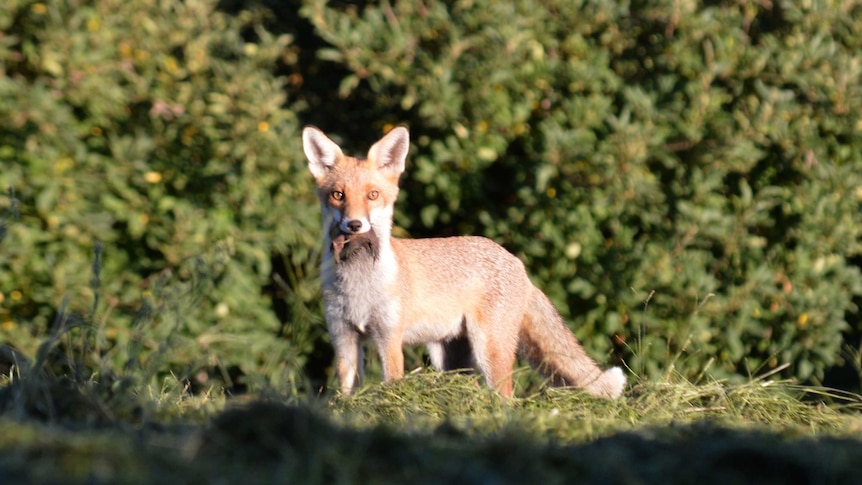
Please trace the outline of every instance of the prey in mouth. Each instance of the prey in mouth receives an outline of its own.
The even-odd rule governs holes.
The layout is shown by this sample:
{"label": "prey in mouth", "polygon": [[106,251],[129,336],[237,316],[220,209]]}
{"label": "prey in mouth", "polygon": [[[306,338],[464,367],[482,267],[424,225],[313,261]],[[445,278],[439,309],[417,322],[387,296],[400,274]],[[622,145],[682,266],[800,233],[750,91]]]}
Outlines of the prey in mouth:
{"label": "prey in mouth", "polygon": [[336,263],[338,264],[365,254],[369,255],[376,261],[379,255],[379,240],[373,229],[363,233],[355,234],[350,234],[342,232],[336,224],[330,231],[331,246]]}

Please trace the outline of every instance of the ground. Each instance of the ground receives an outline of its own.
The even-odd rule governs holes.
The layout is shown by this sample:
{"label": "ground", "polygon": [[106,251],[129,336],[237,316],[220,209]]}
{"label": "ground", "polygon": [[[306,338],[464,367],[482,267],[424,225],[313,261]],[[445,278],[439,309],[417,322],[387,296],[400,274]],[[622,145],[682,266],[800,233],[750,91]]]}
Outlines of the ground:
{"label": "ground", "polygon": [[[860,400],[857,396],[784,382],[757,381],[736,385],[720,382],[695,385],[687,382],[634,383],[620,401],[599,400],[573,390],[540,387],[507,401],[476,383],[475,377],[422,372],[393,384],[369,385],[352,397],[330,396],[301,401],[276,395],[210,396],[157,396],[159,404],[114,414],[75,408],[96,404],[85,395],[63,406],[54,403],[55,415],[38,414],[36,407],[23,405],[22,383],[7,383],[0,391],[4,412],[0,419],[0,483],[159,483],[325,484],[340,483],[466,483],[851,483],[859,480],[858,463],[862,462]],[[62,392],[71,395],[82,390],[66,386]]]}

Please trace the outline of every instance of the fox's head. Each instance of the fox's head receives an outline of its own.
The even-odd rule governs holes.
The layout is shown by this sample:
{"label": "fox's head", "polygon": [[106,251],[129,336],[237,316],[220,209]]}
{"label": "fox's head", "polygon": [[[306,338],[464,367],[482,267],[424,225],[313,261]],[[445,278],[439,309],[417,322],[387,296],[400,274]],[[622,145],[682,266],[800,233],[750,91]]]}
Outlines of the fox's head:
{"label": "fox's head", "polygon": [[308,161],[309,170],[315,178],[323,214],[324,231],[331,236],[333,229],[345,234],[362,234],[372,230],[380,236],[388,236],[391,230],[394,204],[398,194],[398,180],[405,167],[406,158],[409,148],[409,133],[405,127],[395,127],[371,147],[365,159],[345,156],[339,146],[318,129],[310,126],[303,129],[303,148]]}

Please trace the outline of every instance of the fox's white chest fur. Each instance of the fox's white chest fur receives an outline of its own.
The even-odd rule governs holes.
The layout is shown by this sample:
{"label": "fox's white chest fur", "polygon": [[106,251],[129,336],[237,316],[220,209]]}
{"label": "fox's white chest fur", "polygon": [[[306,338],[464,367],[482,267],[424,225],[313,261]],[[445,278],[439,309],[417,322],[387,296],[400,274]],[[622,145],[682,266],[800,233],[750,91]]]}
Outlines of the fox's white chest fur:
{"label": "fox's white chest fur", "polygon": [[380,241],[380,250],[376,259],[369,254],[360,254],[350,260],[336,262],[332,252],[328,251],[323,260],[322,269],[324,298],[328,323],[332,326],[345,325],[364,335],[377,330],[379,326],[388,327],[398,320],[397,300],[383,297],[390,293],[397,280],[397,263],[389,241]]}

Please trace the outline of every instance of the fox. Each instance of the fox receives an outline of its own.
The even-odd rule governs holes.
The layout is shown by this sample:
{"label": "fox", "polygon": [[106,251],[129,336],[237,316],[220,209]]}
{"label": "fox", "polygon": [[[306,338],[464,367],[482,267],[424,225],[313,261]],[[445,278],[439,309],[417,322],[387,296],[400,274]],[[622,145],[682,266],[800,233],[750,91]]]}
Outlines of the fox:
{"label": "fox", "polygon": [[321,205],[323,236],[321,275],[325,320],[335,354],[335,368],[341,393],[349,395],[364,378],[363,342],[371,340],[380,356],[384,383],[404,376],[404,346],[426,345],[431,366],[441,371],[478,371],[488,386],[506,398],[513,395],[513,369],[520,354],[553,385],[578,388],[594,396],[615,400],[622,395],[627,379],[619,366],[603,371],[582,346],[547,296],[532,283],[521,260],[491,239],[475,236],[458,236],[435,238],[397,238],[392,236],[394,209],[410,146],[409,129],[397,125],[372,145],[364,158],[346,156],[339,145],[316,127],[306,126],[302,133],[302,145]]}

